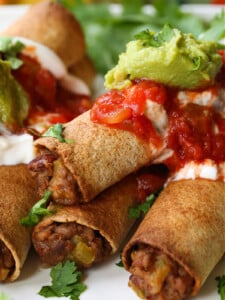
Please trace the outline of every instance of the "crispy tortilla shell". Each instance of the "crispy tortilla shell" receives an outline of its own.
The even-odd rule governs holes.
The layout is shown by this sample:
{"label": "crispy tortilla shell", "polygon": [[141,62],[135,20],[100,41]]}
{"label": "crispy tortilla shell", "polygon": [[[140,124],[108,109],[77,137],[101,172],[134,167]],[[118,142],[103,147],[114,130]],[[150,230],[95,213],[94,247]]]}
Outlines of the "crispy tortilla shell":
{"label": "crispy tortilla shell", "polygon": [[130,255],[133,249],[139,244],[144,244],[154,248],[159,249],[183,267],[186,271],[194,280],[194,286],[191,295],[196,295],[210,273],[223,256],[225,249],[225,216],[224,212],[225,202],[225,184],[221,182],[202,179],[186,180],[169,183],[155,202],[133,236],[124,248],[122,257],[125,268],[129,271],[131,264],[131,259]]}
{"label": "crispy tortilla shell", "polygon": [[30,39],[46,46],[55,52],[60,57],[67,67],[76,63],[84,56],[86,47],[83,32],[79,23],[73,15],[59,3],[48,0],[46,1],[42,1],[32,5],[27,11],[27,12],[1,33],[1,35],[14,37],[18,36]]}
{"label": "crispy tortilla shell", "polygon": [[101,192],[107,188],[118,182],[130,174],[149,164],[158,152],[154,149],[150,149],[149,144],[138,139],[133,133],[108,127],[100,124],[94,123],[90,120],[90,113],[89,111],[79,116],[69,123],[64,126],[63,136],[70,142],[66,143],[59,142],[56,138],[46,137],[41,137],[35,141],[36,156],[40,155],[45,148],[58,154],[61,158],[65,167],[71,172],[78,187],[81,195],[81,202],[87,202],[91,200]]}
{"label": "crispy tortilla shell", "polygon": [[21,225],[20,220],[28,214],[31,208],[37,200],[36,183],[32,178],[26,164],[19,164],[21,165],[9,166],[0,166],[0,189],[1,193],[0,200],[0,212],[1,216],[0,221],[0,239],[6,247],[10,250],[15,262],[14,270],[10,272],[5,280],[10,282],[15,280],[19,277],[22,268],[27,256],[31,243],[31,232],[29,228]]}
{"label": "crispy tortilla shell", "polygon": [[[137,204],[137,184],[135,176],[128,176],[128,177],[108,189],[102,193],[91,202],[75,206],[57,206],[51,203],[49,207],[54,213],[44,218],[39,224],[35,226],[32,234],[33,244],[36,250],[37,240],[37,233],[43,230],[47,226],[55,222],[60,223],[76,222],[77,224],[82,225],[98,232],[102,238],[103,238],[111,245],[111,254],[115,253],[121,246],[133,225],[136,220],[129,217],[129,209]],[[53,238],[48,241],[54,243]],[[57,246],[55,251],[58,251]],[[43,241],[41,241],[41,242],[43,246]],[[107,258],[103,256],[104,259]]]}

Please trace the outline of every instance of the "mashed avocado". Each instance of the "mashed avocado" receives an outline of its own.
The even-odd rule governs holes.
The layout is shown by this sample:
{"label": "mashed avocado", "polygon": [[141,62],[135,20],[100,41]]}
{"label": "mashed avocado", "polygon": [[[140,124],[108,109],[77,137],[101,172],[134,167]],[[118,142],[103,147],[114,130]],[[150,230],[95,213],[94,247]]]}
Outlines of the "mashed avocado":
{"label": "mashed avocado", "polygon": [[27,117],[29,109],[29,101],[27,96],[25,92],[11,74],[11,64],[7,61],[0,60],[0,118],[0,122],[6,125],[8,128],[13,129],[19,126],[22,126],[23,121]]}
{"label": "mashed avocado", "polygon": [[215,42],[201,41],[196,39],[190,34],[184,34],[177,29],[173,29],[167,25],[158,33],[153,33],[149,31],[142,32],[138,35],[136,40],[132,41],[127,44],[126,52],[121,54],[117,65],[105,75],[105,86],[109,89],[121,89],[131,84],[131,80],[143,78],[149,79],[172,87],[176,87],[184,89],[194,89],[206,86],[213,82],[222,65],[222,61],[221,57],[217,52],[217,46]]}

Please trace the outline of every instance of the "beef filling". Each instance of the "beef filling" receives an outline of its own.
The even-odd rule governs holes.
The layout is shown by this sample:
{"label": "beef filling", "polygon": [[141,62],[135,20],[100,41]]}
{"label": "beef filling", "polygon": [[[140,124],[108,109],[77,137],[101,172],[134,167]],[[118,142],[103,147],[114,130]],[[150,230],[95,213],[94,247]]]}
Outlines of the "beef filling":
{"label": "beef filling", "polygon": [[52,194],[51,195],[52,200],[56,203],[63,205],[73,205],[78,203],[80,198],[79,188],[75,182],[73,177],[71,173],[65,167],[62,161],[56,154],[46,150],[41,155],[36,158],[29,164],[29,168],[34,176],[37,178],[38,184],[38,192],[40,197],[42,197],[46,190],[50,190]]}
{"label": "beef filling", "polygon": [[10,251],[1,240],[0,243],[0,281],[2,281],[6,280],[8,276],[10,276],[13,272],[15,268],[15,262],[13,257]]}
{"label": "beef filling", "polygon": [[33,244],[36,251],[39,255],[43,263],[49,266],[53,266],[60,262],[63,262],[67,260],[73,260],[82,267],[88,267],[95,263],[103,261],[105,257],[108,257],[111,253],[111,247],[107,241],[96,231],[82,225],[77,224],[76,222],[60,223],[55,222],[47,226],[44,226],[33,232]]}
{"label": "beef filling", "polygon": [[145,299],[152,300],[181,300],[185,298],[191,294],[194,285],[194,281],[186,271],[181,266],[159,250],[151,248],[150,246],[144,245],[139,245],[137,249],[133,249],[131,253],[131,265],[129,270],[132,274],[129,280],[129,284],[140,297]]}

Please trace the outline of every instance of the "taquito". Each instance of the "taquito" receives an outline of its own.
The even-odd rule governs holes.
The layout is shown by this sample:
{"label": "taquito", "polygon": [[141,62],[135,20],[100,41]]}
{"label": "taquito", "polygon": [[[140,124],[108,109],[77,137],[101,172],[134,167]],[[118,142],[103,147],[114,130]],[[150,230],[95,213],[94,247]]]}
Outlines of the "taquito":
{"label": "taquito", "polygon": [[89,267],[94,264],[102,261],[117,251],[121,245],[135,221],[135,219],[129,218],[129,209],[137,203],[137,184],[134,176],[130,176],[107,190],[101,194],[92,202],[75,206],[58,206],[50,203],[49,210],[53,211],[53,214],[46,217],[37,225],[34,228],[32,236],[33,245],[42,262],[48,266],[53,266],[68,259],[73,260],[81,267]]}
{"label": "taquito", "polygon": [[0,212],[1,216],[0,221],[0,281],[6,281],[10,282],[16,280],[19,276],[31,245],[31,230],[28,228],[20,224],[20,220],[27,215],[32,206],[37,202],[36,183],[30,175],[27,165],[23,164],[18,165],[6,166],[0,166],[0,189],[1,193],[0,200]]}
{"label": "taquito", "polygon": [[75,260],[81,267],[89,267],[94,264],[104,260],[114,253],[121,249],[123,243],[137,219],[130,217],[130,209],[145,201],[146,197],[153,192],[158,191],[164,184],[168,176],[168,170],[162,165],[156,165],[148,168],[144,168],[135,174],[131,174],[113,186],[109,188],[96,197],[92,202],[82,204],[75,206],[60,206],[51,202],[48,209],[52,210],[53,214],[45,217],[39,224],[34,227],[32,238],[34,247],[39,255],[43,263],[50,265],[54,265],[61,261],[65,261],[66,259]]}
{"label": "taquito", "polygon": [[29,39],[44,45],[54,51],[61,59],[67,67],[76,63],[84,56],[86,47],[83,31],[77,19],[66,9],[60,4],[54,1],[49,0],[45,0],[32,5],[29,8],[25,13],[0,34],[5,36],[20,37]]}
{"label": "taquito", "polygon": [[154,300],[158,299],[162,300],[180,300],[190,296],[196,295],[210,273],[223,256],[225,249],[225,216],[224,212],[225,204],[225,183],[217,181],[211,181],[201,178],[193,180],[182,180],[169,183],[156,200],[133,236],[124,248],[122,256],[122,260],[125,267],[131,274],[129,284],[137,293],[142,298]]}
{"label": "taquito", "polygon": [[127,131],[108,127],[97,123],[93,123],[90,119],[90,114],[89,110],[63,126],[63,136],[66,142],[60,142],[57,138],[51,137],[41,137],[34,142],[36,157],[29,166],[33,173],[37,175],[40,197],[48,188],[52,193],[52,197],[55,202],[65,205],[70,205],[83,202],[89,202],[101,192],[132,173],[149,164],[161,150],[138,138],[134,133]]}

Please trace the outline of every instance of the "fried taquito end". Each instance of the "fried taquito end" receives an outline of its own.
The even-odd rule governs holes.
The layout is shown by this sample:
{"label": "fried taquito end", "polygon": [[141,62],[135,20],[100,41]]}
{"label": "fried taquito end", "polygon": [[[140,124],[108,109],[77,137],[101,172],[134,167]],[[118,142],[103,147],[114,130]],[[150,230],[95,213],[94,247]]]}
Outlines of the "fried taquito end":
{"label": "fried taquito end", "polygon": [[5,281],[10,282],[16,280],[19,276],[31,245],[31,233],[30,229],[21,225],[20,220],[29,213],[30,210],[37,200],[36,183],[30,174],[26,164],[19,164],[21,165],[9,166],[0,166],[0,245],[0,281]]}
{"label": "fried taquito end", "polygon": [[44,218],[38,225],[35,225],[32,236],[33,245],[41,260],[46,265],[51,266],[68,259],[76,262],[81,267],[86,268],[103,261],[119,250],[135,221],[129,217],[129,209],[137,204],[137,182],[135,176],[131,175],[122,181],[111,187],[102,193],[93,201],[89,203],[76,206],[67,206],[61,207],[51,204],[49,209],[56,213]]}
{"label": "fried taquito end", "polygon": [[54,51],[61,59],[67,67],[81,60],[85,53],[86,48],[84,35],[79,22],[71,13],[60,4],[54,1],[49,0],[45,0],[32,5],[30,7],[25,14],[20,17],[0,34],[3,36],[21,37],[29,39],[44,45]]}
{"label": "fried taquito end", "polygon": [[72,121],[64,125],[63,136],[67,142],[61,142],[57,139],[52,137],[42,137],[36,140],[34,144],[37,157],[30,163],[29,167],[32,172],[37,178],[41,197],[45,190],[51,190],[53,201],[65,205],[72,205],[84,202],[88,202],[95,198],[98,194],[107,188],[118,182],[130,174],[149,164],[161,149],[150,148],[149,143],[141,141],[136,135],[128,131],[111,128],[100,124],[94,123],[90,120],[90,113],[89,111],[79,116]]}
{"label": "fried taquito end", "polygon": [[222,182],[199,179],[193,180],[179,181],[170,183],[163,191],[155,202],[131,239],[125,247],[122,256],[122,260],[125,267],[131,274],[129,284],[141,298],[156,300],[180,300],[193,295],[196,295],[210,273],[223,256],[225,248],[225,216],[224,212],[225,202],[225,184]]}

